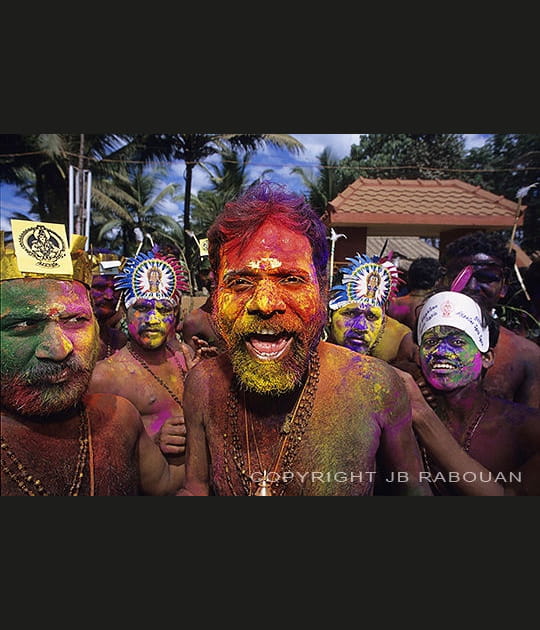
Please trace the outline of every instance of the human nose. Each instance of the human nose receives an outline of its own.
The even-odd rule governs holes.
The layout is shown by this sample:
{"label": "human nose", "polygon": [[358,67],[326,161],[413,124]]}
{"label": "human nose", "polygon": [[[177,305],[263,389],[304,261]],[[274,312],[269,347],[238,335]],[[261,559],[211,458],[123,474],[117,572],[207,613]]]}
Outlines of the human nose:
{"label": "human nose", "polygon": [[157,309],[158,308],[155,308],[148,311],[147,318],[147,322],[150,323],[155,323],[160,322],[162,318],[160,314]]}
{"label": "human nose", "polygon": [[108,300],[114,300],[115,298],[115,292],[113,288],[109,287],[107,287],[103,293],[104,298]]}
{"label": "human nose", "polygon": [[286,305],[282,298],[279,290],[275,283],[269,278],[258,283],[252,296],[246,306],[248,313],[253,314],[258,312],[267,315],[275,313],[284,313],[286,309]]}
{"label": "human nose", "polygon": [[42,334],[40,342],[35,351],[35,356],[40,359],[48,359],[57,361],[61,361],[67,357],[73,350],[73,346],[70,340],[65,334],[61,326],[58,322],[51,321],[46,324],[45,329]]}

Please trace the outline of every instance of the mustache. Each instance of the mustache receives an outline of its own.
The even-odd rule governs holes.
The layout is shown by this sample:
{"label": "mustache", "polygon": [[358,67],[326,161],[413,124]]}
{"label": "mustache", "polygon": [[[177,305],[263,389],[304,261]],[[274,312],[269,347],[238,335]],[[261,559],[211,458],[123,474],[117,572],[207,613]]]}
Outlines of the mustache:
{"label": "mustache", "polygon": [[21,374],[23,380],[30,385],[34,385],[45,384],[59,375],[66,370],[73,375],[80,373],[84,374],[88,374],[92,372],[92,366],[87,366],[74,356],[71,356],[59,362],[44,359]]}
{"label": "mustache", "polygon": [[141,326],[138,330],[138,333],[141,334],[148,331],[155,332],[161,332],[165,329],[162,325],[158,324],[154,325],[145,325]]}
{"label": "mustache", "polygon": [[353,339],[354,340],[358,340],[364,342],[368,342],[368,334],[364,332],[350,331],[343,336],[347,340]]}

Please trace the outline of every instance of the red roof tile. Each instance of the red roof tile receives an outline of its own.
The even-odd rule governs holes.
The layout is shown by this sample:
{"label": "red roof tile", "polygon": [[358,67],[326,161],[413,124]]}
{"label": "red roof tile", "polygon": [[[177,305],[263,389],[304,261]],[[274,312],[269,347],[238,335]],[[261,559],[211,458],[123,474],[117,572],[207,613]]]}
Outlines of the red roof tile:
{"label": "red roof tile", "polygon": [[[508,228],[513,225],[518,207],[517,203],[457,179],[447,180],[438,180],[371,179],[360,177],[328,204],[330,225],[406,224],[430,226],[450,225],[454,227],[475,226],[494,229]],[[517,225],[523,224],[522,215]],[[525,211],[526,206],[520,208]]]}

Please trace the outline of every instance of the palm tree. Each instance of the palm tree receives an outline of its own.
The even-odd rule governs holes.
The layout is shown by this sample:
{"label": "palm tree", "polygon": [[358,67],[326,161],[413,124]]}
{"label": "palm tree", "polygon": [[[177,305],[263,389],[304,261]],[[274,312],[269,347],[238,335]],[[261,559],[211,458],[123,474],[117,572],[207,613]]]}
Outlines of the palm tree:
{"label": "palm tree", "polygon": [[122,255],[129,256],[134,254],[141,235],[149,235],[152,241],[161,242],[165,240],[173,243],[178,250],[183,249],[182,234],[177,222],[171,217],[160,212],[164,200],[172,198],[176,190],[176,184],[168,184],[160,189],[159,171],[145,172],[144,165],[138,164],[116,172],[111,177],[101,180],[92,192],[92,200],[96,209],[93,215],[93,232],[92,241],[97,245],[107,244],[116,250],[121,242]]}
{"label": "palm tree", "polygon": [[304,150],[304,145],[289,134],[156,134],[135,136],[128,150],[134,150],[133,158],[139,157],[145,161],[159,160],[163,163],[181,159],[185,164],[185,183],[183,225],[186,259],[191,264],[193,244],[189,245],[188,234],[191,229],[191,218],[190,211],[193,170],[196,165],[200,165],[211,156],[215,155],[228,148],[239,150],[252,151],[265,146],[288,150],[294,154],[298,154]]}
{"label": "palm tree", "polygon": [[4,134],[0,136],[2,144],[0,155],[0,181],[16,185],[34,198],[31,212],[44,221],[68,224],[68,171],[70,165],[88,169],[90,165],[95,176],[116,167],[114,161],[102,161],[105,157],[112,160],[119,149],[131,140],[131,136],[116,134]]}
{"label": "palm tree", "polygon": [[230,147],[220,152],[220,164],[200,164],[209,175],[211,186],[210,190],[202,190],[193,199],[193,219],[195,230],[199,235],[204,235],[217,216],[223,209],[225,203],[237,197],[247,188],[274,169],[265,169],[255,181],[248,183],[247,170],[250,161],[253,155],[253,151],[245,151],[241,157],[239,152]]}
{"label": "palm tree", "polygon": [[301,167],[295,167],[291,169],[291,173],[299,175],[308,191],[309,200],[311,204],[321,217],[326,210],[328,203],[333,199],[346,187],[341,180],[337,172],[338,161],[332,156],[330,148],[326,147],[317,158],[320,165],[319,175],[315,178],[305,169]]}

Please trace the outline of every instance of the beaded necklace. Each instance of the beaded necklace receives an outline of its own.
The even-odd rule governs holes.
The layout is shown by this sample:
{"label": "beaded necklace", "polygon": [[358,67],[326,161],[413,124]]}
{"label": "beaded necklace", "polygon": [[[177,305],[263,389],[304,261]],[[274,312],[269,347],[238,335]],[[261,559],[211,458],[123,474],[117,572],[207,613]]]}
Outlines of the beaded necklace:
{"label": "beaded necklace", "polygon": [[[81,405],[79,412],[80,416],[79,431],[79,449],[72,481],[67,496],[78,496],[84,474],[84,470],[89,458],[90,490],[89,495],[94,496],[94,484],[93,453],[90,423],[85,410]],[[0,436],[1,455],[6,454],[10,461],[6,463],[2,458],[1,466],[4,471],[18,486],[24,493],[30,496],[50,496],[49,492],[45,489],[40,479],[36,478],[25,469],[23,465],[8,445],[4,437]]]}
{"label": "beaded necklace", "polygon": [[[183,408],[181,400],[170,388],[165,381],[155,373],[153,371],[145,360],[133,348],[130,341],[126,345],[127,350],[140,365],[151,374],[154,378],[169,394],[178,405]],[[185,375],[184,370],[174,352],[167,347],[166,349],[170,351],[176,364],[179,369],[182,381]]]}
{"label": "beaded necklace", "polygon": [[382,338],[385,329],[387,317],[385,314],[382,321],[381,328],[380,328],[376,339],[372,346],[369,349],[367,354],[368,354],[373,357],[373,353]]}
{"label": "beaded necklace", "polygon": [[[468,425],[462,445],[458,442],[464,451],[464,452],[468,453],[470,449],[473,437],[480,423],[484,417],[489,406],[489,398],[486,397],[486,399],[476,418]],[[430,478],[432,478],[432,474],[429,457],[426,449],[422,444],[421,448],[425,467]],[[450,427],[448,423],[443,421],[443,423],[450,433]],[[438,487],[436,481],[434,485]]]}
{"label": "beaded necklace", "polygon": [[[289,471],[299,449],[302,438],[312,413],[315,396],[319,382],[320,362],[319,355],[315,352],[310,357],[308,375],[293,410],[286,417],[280,431],[280,438],[275,457],[270,472],[263,469],[252,417],[248,424],[248,412],[243,392],[245,447],[241,444],[238,425],[239,409],[238,397],[239,393],[238,384],[233,380],[228,394],[227,409],[229,428],[224,434],[225,441],[230,435],[232,457],[239,473],[244,493],[250,496],[262,496],[283,495],[287,482],[279,471]],[[253,441],[262,478],[255,482],[251,465],[250,428],[253,436]],[[224,462],[226,478],[233,495],[236,494],[232,481],[227,460],[227,448]],[[255,484],[257,490],[253,492]]]}

